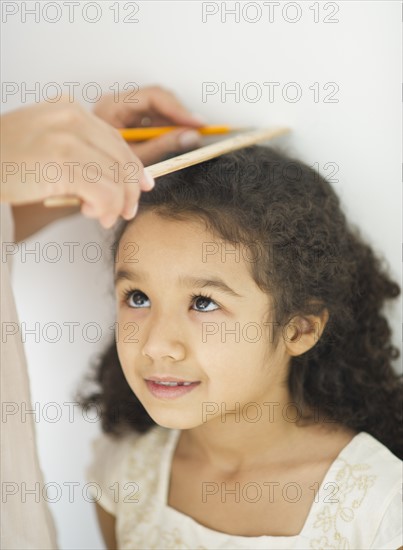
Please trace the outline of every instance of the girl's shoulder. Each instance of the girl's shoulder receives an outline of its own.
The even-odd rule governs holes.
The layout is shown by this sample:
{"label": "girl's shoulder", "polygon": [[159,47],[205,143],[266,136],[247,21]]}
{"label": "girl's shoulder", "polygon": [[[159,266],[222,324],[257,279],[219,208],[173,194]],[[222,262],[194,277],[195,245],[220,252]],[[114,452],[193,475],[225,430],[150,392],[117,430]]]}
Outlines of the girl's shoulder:
{"label": "girl's shoulder", "polygon": [[341,452],[330,468],[321,486],[317,501],[308,522],[310,535],[315,534],[314,541],[321,540],[325,547],[330,547],[338,541],[347,547],[354,548],[393,549],[401,545],[402,528],[401,524],[402,502],[402,461],[378,440],[366,432],[359,432]]}
{"label": "girl's shoulder", "polygon": [[402,468],[402,460],[392,453],[389,449],[373,436],[366,432],[359,432],[342,451],[339,456],[339,459],[343,459],[345,462],[355,464],[364,463],[374,474],[377,472],[382,475],[383,479],[387,478],[393,483],[401,478]]}
{"label": "girl's shoulder", "polygon": [[[340,498],[342,502],[351,500],[351,506],[355,509],[368,507],[368,517],[373,516],[379,518],[397,496],[401,494],[402,474],[402,461],[378,440],[367,432],[359,432],[340,453],[327,473],[327,478],[336,483],[338,488]],[[374,507],[374,502],[378,502],[378,506]]]}

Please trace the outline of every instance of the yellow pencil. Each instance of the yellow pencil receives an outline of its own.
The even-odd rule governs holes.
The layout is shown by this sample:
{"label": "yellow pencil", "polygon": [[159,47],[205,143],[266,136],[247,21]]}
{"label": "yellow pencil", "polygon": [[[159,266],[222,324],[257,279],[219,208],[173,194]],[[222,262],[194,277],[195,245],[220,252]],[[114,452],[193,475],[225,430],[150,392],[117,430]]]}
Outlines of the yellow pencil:
{"label": "yellow pencil", "polygon": [[[180,127],[176,126],[165,126],[163,127],[152,127],[130,128],[124,128],[119,130],[123,138],[127,141],[142,141],[158,137]],[[195,128],[201,135],[213,135],[224,134],[239,130],[239,128],[234,128],[227,126],[205,126],[203,127]]]}

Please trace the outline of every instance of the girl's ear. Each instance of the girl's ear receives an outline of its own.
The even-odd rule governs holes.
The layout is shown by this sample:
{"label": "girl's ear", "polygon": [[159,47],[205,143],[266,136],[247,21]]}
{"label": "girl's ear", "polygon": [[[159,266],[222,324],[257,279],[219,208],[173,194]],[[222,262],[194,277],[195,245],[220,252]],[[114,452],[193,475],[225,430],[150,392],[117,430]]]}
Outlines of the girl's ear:
{"label": "girl's ear", "polygon": [[283,335],[285,346],[290,356],[297,356],[303,354],[313,347],[319,340],[328,321],[329,317],[328,311],[325,307],[319,315],[312,315],[302,316],[298,315],[292,318],[286,326]]}

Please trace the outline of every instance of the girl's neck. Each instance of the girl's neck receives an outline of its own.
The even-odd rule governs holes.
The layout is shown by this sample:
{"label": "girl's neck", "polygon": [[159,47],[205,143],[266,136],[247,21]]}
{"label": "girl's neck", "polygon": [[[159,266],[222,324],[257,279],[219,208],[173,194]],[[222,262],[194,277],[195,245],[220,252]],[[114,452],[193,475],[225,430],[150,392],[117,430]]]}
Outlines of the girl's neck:
{"label": "girl's neck", "polygon": [[[239,423],[235,421],[235,414],[232,421],[221,422],[220,418],[212,420],[196,428],[188,430],[183,430],[176,451],[177,455],[229,475],[252,470],[256,468],[279,465],[290,466],[295,462],[326,460],[330,457],[334,459],[342,447],[350,441],[356,432],[337,424],[314,423],[309,425],[299,426],[294,422],[282,421],[272,422],[260,420],[256,423],[247,422],[241,418]],[[318,446],[322,453],[318,454]]]}

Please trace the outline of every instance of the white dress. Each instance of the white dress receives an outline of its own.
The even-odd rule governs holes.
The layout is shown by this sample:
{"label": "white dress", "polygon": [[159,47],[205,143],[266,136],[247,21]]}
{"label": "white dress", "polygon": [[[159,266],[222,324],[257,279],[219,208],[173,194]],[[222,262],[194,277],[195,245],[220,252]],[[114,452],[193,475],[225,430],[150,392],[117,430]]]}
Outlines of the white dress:
{"label": "white dress", "polygon": [[[172,458],[180,435],[180,430],[171,430],[157,426],[142,436],[132,432],[119,439],[102,433],[93,443],[94,460],[86,472],[88,481],[93,482],[92,491],[95,500],[107,511],[116,517],[116,537],[119,550],[150,549],[248,549],[286,550],[305,549],[397,550],[402,544],[402,462],[377,440],[365,432],[358,433],[340,453],[327,472],[300,534],[295,536],[258,536],[250,537],[230,535],[207,528],[188,516],[167,505],[168,492]],[[337,499],[329,499],[329,483],[338,484]]]}

